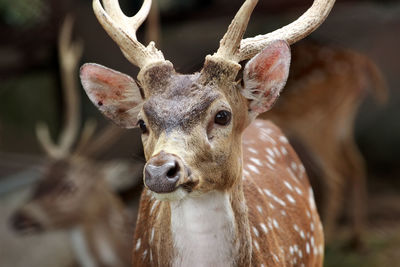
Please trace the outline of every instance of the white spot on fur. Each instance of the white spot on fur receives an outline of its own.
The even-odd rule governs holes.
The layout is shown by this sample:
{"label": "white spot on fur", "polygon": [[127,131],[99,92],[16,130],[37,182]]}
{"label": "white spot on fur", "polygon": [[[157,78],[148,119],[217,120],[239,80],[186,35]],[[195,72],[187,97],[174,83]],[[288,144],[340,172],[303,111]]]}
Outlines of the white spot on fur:
{"label": "white spot on fur", "polygon": [[247,150],[252,153],[254,154],[258,154],[258,151],[253,148],[249,147],[248,146]]}
{"label": "white spot on fur", "polygon": [[259,237],[259,233],[257,229],[253,226],[252,228],[254,233],[256,237]]}
{"label": "white spot on fur", "polygon": [[283,146],[281,146],[281,149],[280,149],[283,155],[287,155],[288,153],[287,149]]}
{"label": "white spot on fur", "polygon": [[253,242],[255,247],[256,247],[257,250],[261,249],[259,247],[259,246],[258,242],[255,240]]}
{"label": "white spot on fur", "polygon": [[276,148],[278,147],[274,147],[273,149],[276,155],[279,157],[281,156],[279,150]]}
{"label": "white spot on fur", "polygon": [[250,157],[250,161],[251,161],[257,165],[260,166],[262,166],[262,164],[260,160],[256,158]]}
{"label": "white spot on fur", "polygon": [[262,214],[262,207],[258,205],[256,207],[259,213]]}
{"label": "white spot on fur", "polygon": [[301,230],[300,233],[301,238],[304,239],[305,239],[305,235],[303,230]]}
{"label": "white spot on fur", "polygon": [[150,214],[152,214],[154,210],[158,203],[158,200],[154,200],[153,202],[150,210]]}
{"label": "white spot on fur", "polygon": [[310,186],[309,191],[309,202],[310,206],[314,211],[316,208],[314,200],[314,196],[312,188]]}
{"label": "white spot on fur", "polygon": [[302,193],[301,189],[295,186],[295,191],[300,195],[302,195]]}
{"label": "white spot on fur", "polygon": [[291,162],[291,169],[292,167],[293,171],[296,171],[297,170],[297,166],[296,162]]}
{"label": "white spot on fur", "polygon": [[290,202],[294,204],[296,203],[295,199],[289,194],[286,195],[286,196],[289,201]]}
{"label": "white spot on fur", "polygon": [[135,246],[135,250],[138,251],[140,248],[141,244],[141,240],[140,237],[137,241]]}
{"label": "white spot on fur", "polygon": [[267,155],[267,158],[269,162],[273,165],[276,163],[274,159],[271,157]]}
{"label": "white spot on fur", "polygon": [[274,170],[274,168],[271,164],[267,163],[266,164],[266,165],[269,169]]}
{"label": "white spot on fur", "polygon": [[264,223],[260,223],[260,226],[264,233],[268,233],[268,230],[265,224]]}
{"label": "white spot on fur", "polygon": [[153,240],[154,236],[155,228],[154,230],[154,226],[151,231],[149,243],[151,244]]}
{"label": "white spot on fur", "polygon": [[287,138],[284,136],[280,136],[279,139],[282,143],[286,143],[287,145],[288,141]]}
{"label": "white spot on fur", "polygon": [[299,183],[298,179],[297,178],[291,169],[288,167],[287,170],[290,176],[293,180],[294,181],[298,183]]}
{"label": "white spot on fur", "polygon": [[271,150],[273,149],[267,148],[266,150],[268,154],[272,157],[275,157],[275,155],[273,151]]}
{"label": "white spot on fur", "polygon": [[278,222],[274,219],[273,220],[273,225],[276,226],[274,227],[278,229],[279,227],[279,226]]}
{"label": "white spot on fur", "polygon": [[260,174],[260,173],[257,167],[253,165],[249,164],[247,166],[249,170],[255,173]]}
{"label": "white spot on fur", "polygon": [[293,191],[293,187],[290,185],[291,184],[286,181],[284,181],[285,186],[290,190]]}

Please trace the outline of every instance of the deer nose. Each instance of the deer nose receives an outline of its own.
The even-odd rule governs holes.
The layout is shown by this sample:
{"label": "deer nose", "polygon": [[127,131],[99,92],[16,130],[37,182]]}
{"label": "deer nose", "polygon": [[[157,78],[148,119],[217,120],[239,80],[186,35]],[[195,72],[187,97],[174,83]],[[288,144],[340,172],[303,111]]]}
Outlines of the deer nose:
{"label": "deer nose", "polygon": [[162,152],[149,160],[145,167],[145,185],[152,191],[158,193],[168,193],[173,192],[176,188],[178,182],[182,176],[183,172],[183,164],[179,157],[169,153]]}
{"label": "deer nose", "polygon": [[37,232],[41,230],[41,226],[40,223],[33,219],[32,217],[25,213],[21,211],[20,211],[11,216],[11,225],[15,231],[20,232],[20,233],[29,231],[30,232]]}

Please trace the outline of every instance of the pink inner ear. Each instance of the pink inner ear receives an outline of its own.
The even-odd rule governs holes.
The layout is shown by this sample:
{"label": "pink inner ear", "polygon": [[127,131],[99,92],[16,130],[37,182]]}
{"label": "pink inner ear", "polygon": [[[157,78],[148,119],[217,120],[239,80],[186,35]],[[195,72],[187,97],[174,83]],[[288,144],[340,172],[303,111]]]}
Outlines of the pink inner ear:
{"label": "pink inner ear", "polygon": [[272,43],[247,63],[245,68],[243,77],[245,86],[243,93],[244,96],[251,100],[250,106],[250,110],[258,114],[268,111],[273,105],[279,96],[280,91],[284,86],[288,77],[290,62],[290,50],[288,44],[284,41],[279,40]]}
{"label": "pink inner ear", "polygon": [[80,75],[81,77],[82,84],[89,98],[106,116],[110,118],[120,126],[130,128],[135,127],[136,121],[136,114],[137,108],[143,101],[138,87],[133,79],[129,76],[124,74],[100,65],[90,63],[82,66]]}
{"label": "pink inner ear", "polygon": [[111,102],[118,102],[124,100],[128,91],[138,89],[134,80],[129,76],[119,72],[107,68],[96,64],[84,64],[81,69],[81,79],[85,89],[90,93],[90,97],[99,102],[98,105],[106,105]]}
{"label": "pink inner ear", "polygon": [[274,80],[275,81],[284,81],[287,74],[284,67],[286,58],[282,56],[281,51],[277,50],[266,51],[266,53],[262,53],[256,58],[255,62],[250,66],[253,67],[254,65],[254,69],[250,71],[254,74],[253,78],[262,82],[266,82]]}

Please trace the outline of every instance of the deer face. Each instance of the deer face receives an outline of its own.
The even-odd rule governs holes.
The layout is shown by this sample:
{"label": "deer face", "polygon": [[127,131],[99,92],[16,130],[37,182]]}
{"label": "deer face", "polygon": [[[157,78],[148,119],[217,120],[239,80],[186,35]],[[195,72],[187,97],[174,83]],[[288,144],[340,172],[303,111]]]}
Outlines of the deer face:
{"label": "deer face", "polygon": [[189,194],[195,195],[214,190],[229,190],[241,177],[241,134],[250,121],[260,113],[269,109],[275,101],[286,81],[289,67],[290,55],[287,43],[283,41],[276,41],[247,63],[243,73],[243,85],[235,79],[240,65],[227,66],[215,59],[207,58],[202,72],[191,75],[177,74],[169,62],[144,68],[139,75],[140,89],[131,77],[95,64],[86,64],[81,69],[81,77],[82,83],[90,99],[103,113],[120,125],[127,128],[140,127],[142,131],[142,139],[147,163],[144,170],[144,183],[158,198],[171,200],[182,198]]}
{"label": "deer face", "polygon": [[33,192],[31,199],[26,204],[16,211],[12,218],[12,224],[14,229],[22,233],[35,232],[42,230],[68,228],[80,223],[85,208],[95,188],[96,181],[93,177],[97,176],[92,169],[87,167],[88,164],[81,161],[73,160],[58,160],[49,167],[41,180]]}

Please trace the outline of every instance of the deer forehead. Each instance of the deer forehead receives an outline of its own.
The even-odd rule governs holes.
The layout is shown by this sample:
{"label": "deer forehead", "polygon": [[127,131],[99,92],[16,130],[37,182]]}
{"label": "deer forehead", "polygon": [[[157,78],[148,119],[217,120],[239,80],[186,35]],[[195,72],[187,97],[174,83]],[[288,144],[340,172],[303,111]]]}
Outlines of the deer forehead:
{"label": "deer forehead", "polygon": [[143,111],[149,123],[155,132],[170,131],[178,128],[186,133],[196,125],[202,122],[207,115],[210,107],[216,100],[223,98],[223,95],[217,90],[207,85],[203,85],[197,82],[197,75],[177,75],[172,78],[170,83],[165,87],[163,91],[154,92],[148,99],[143,106]]}

